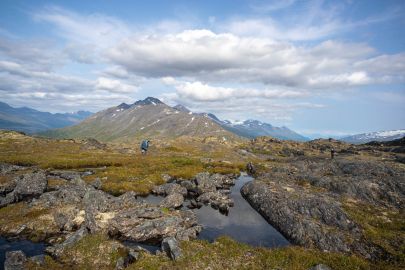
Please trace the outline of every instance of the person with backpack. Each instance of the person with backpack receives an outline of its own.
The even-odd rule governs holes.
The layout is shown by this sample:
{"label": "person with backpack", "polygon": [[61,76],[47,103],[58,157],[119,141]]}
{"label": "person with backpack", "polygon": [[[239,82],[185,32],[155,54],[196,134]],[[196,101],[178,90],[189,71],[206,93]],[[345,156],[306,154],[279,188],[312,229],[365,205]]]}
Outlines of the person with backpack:
{"label": "person with backpack", "polygon": [[149,145],[150,141],[148,140],[143,140],[141,144],[141,151],[142,155],[145,155],[147,152]]}

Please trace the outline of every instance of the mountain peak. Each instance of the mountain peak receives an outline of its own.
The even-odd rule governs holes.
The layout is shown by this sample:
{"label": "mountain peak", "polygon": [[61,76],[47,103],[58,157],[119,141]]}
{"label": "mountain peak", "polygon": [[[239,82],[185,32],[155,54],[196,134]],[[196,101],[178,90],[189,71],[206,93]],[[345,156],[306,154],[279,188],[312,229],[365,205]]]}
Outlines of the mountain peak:
{"label": "mountain peak", "polygon": [[116,107],[120,108],[118,109],[127,109],[131,106],[125,103],[122,103]]}
{"label": "mountain peak", "polygon": [[177,105],[173,107],[173,108],[177,110],[178,111],[189,113],[190,111],[189,109],[184,106],[180,104]]}
{"label": "mountain peak", "polygon": [[143,100],[139,100],[134,103],[133,105],[137,106],[138,105],[150,105],[165,104],[158,99],[153,97],[147,97],[147,98]]}

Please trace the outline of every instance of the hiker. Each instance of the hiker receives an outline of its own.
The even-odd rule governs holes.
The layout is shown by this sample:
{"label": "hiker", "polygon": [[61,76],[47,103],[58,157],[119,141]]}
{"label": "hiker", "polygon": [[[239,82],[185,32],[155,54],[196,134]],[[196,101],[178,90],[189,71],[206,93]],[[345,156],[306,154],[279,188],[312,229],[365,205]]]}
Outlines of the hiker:
{"label": "hiker", "polygon": [[331,148],[330,152],[331,150],[331,159],[334,159],[335,152],[334,148]]}
{"label": "hiker", "polygon": [[146,154],[149,146],[150,141],[148,140],[143,140],[141,144],[141,152],[143,155]]}

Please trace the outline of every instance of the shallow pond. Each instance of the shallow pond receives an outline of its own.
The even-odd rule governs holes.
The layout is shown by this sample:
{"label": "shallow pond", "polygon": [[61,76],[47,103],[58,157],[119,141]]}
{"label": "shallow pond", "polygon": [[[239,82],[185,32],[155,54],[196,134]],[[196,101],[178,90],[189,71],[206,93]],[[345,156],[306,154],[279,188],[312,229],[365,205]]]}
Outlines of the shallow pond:
{"label": "shallow pond", "polygon": [[[257,212],[250,205],[242,196],[240,192],[241,187],[246,183],[253,180],[250,176],[242,175],[237,179],[236,184],[232,187],[230,196],[234,201],[234,206],[230,208],[228,215],[222,214],[208,205],[204,205],[199,209],[192,209],[197,216],[199,224],[203,226],[203,229],[199,235],[199,239],[203,239],[212,242],[218,237],[223,235],[227,235],[240,242],[246,243],[254,246],[275,247],[285,246],[290,243],[275,229]],[[18,250],[22,250],[28,257],[43,254],[46,246],[44,243],[36,243],[26,240],[9,241],[4,238],[0,237],[0,270],[4,268],[5,253],[8,251]],[[124,241],[126,246],[139,245],[148,250],[154,253],[160,247]],[[151,204],[159,204],[163,197],[151,195],[142,199]],[[182,209],[187,209],[184,205]],[[185,205],[189,203],[185,202]]]}
{"label": "shallow pond", "polygon": [[44,252],[46,245],[43,243],[35,243],[28,240],[20,240],[10,241],[2,237],[0,237],[0,269],[4,269],[5,254],[8,251],[22,250],[27,256],[27,257],[39,255],[44,254]]}
{"label": "shallow pond", "polygon": [[[290,243],[275,229],[254,209],[250,205],[242,196],[240,192],[241,187],[246,183],[254,179],[246,175],[242,175],[236,180],[236,184],[232,187],[230,196],[234,201],[234,206],[230,208],[229,212],[227,216],[212,208],[208,205],[204,206],[199,209],[193,209],[198,219],[198,223],[204,227],[198,238],[207,240],[211,242],[221,235],[227,235],[240,242],[246,243],[254,246],[273,247],[278,247],[287,245]],[[147,202],[153,204],[159,204],[163,197],[151,195],[143,199]],[[184,206],[183,209],[188,209]]]}

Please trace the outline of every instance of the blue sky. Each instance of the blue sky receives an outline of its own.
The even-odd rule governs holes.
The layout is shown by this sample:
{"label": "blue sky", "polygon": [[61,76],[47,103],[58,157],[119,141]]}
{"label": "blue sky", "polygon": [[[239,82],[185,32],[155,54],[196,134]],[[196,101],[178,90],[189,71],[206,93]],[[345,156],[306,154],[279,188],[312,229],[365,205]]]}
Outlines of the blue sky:
{"label": "blue sky", "polygon": [[254,118],[280,126],[284,125],[304,134],[341,135],[373,131],[405,128],[405,13],[405,1],[353,0],[342,1],[300,0],[269,1],[32,1],[2,0],[0,6],[0,100],[14,106],[29,106],[43,111],[60,112],[83,110],[97,111],[125,102],[130,103],[148,96],[156,96],[171,105],[180,103],[195,111],[211,112],[223,119],[240,120]]}

